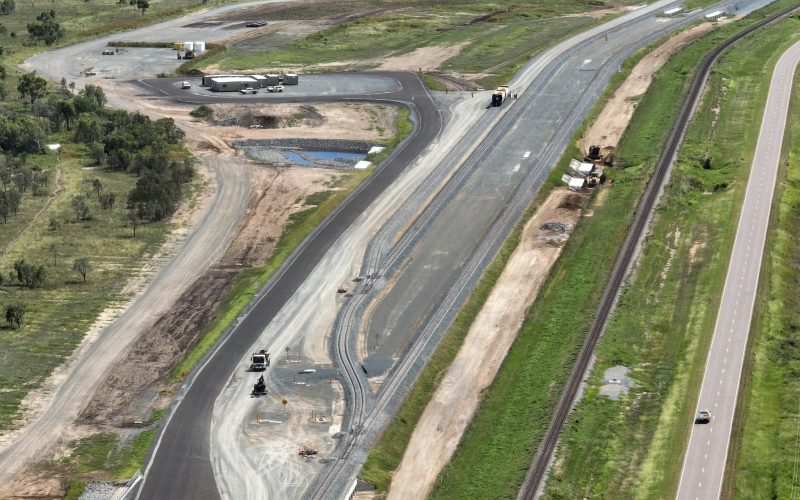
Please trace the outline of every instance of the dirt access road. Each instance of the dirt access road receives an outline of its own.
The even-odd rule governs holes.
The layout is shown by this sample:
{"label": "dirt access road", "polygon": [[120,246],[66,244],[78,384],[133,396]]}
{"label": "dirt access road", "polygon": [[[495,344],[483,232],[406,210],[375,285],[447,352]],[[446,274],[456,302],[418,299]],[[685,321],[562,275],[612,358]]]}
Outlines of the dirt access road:
{"label": "dirt access road", "polygon": [[542,284],[560,253],[566,239],[540,240],[561,234],[557,231],[539,229],[543,223],[551,221],[563,222],[573,229],[589,196],[558,188],[549,196],[535,215],[526,225],[519,245],[512,255],[486,302],[471,327],[459,352],[416,426],[404,456],[393,478],[388,496],[389,500],[425,499],[431,490],[440,471],[455,451],[480,401],[482,391],[491,384],[521,326],[528,308],[534,301]]}
{"label": "dirt access road", "polygon": [[684,31],[672,37],[663,44],[642,58],[603,109],[594,123],[584,136],[582,148],[583,154],[588,154],[588,146],[593,145],[600,145],[604,156],[610,155],[617,146],[622,135],[627,128],[636,106],[636,97],[645,93],[652,82],[654,73],[658,70],[678,51],[717,27],[719,23],[703,23]]}

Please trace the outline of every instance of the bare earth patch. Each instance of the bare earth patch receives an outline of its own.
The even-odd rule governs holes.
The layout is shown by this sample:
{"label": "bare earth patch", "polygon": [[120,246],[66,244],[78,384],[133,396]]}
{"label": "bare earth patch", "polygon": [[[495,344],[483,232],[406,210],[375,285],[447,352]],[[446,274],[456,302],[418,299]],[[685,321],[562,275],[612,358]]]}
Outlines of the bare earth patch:
{"label": "bare earth patch", "polygon": [[632,116],[636,105],[635,97],[644,94],[652,82],[652,75],[666,63],[676,52],[715,28],[715,23],[703,23],[672,37],[666,42],[645,56],[634,68],[623,84],[616,92],[606,105],[592,126],[584,136],[582,150],[587,154],[589,145],[600,145],[605,156],[611,153],[616,147]]}
{"label": "bare earth patch", "polygon": [[512,255],[486,302],[471,327],[459,352],[445,377],[429,403],[415,428],[407,449],[391,483],[388,498],[401,500],[424,499],[431,490],[440,470],[449,460],[456,449],[466,428],[479,404],[482,391],[491,384],[522,324],[526,311],[535,298],[551,267],[560,253],[565,240],[545,241],[538,238],[557,235],[558,231],[541,230],[540,226],[545,222],[554,221],[563,222],[574,228],[588,196],[574,193],[566,189],[554,190],[535,215],[526,225],[519,245]]}
{"label": "bare earth patch", "polygon": [[470,41],[466,41],[459,44],[451,45],[437,45],[419,48],[409,53],[394,57],[384,58],[384,62],[376,69],[384,71],[419,71],[420,67],[424,71],[434,70],[447,60],[457,55],[461,49],[470,43]]}

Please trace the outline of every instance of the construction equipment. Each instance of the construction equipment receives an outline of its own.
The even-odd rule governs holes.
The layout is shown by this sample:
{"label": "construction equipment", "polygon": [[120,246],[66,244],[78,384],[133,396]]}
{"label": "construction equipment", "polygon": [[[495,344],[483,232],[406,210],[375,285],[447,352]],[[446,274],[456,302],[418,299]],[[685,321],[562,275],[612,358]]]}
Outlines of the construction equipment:
{"label": "construction equipment", "polygon": [[337,289],[337,293],[347,293],[348,289],[343,284]]}
{"label": "construction equipment", "polygon": [[506,99],[510,95],[510,91],[509,86],[505,85],[500,85],[492,95],[492,107],[499,107]]}
{"label": "construction equipment", "polygon": [[318,451],[313,449],[313,447],[305,447],[305,446],[301,448],[300,447],[298,455],[304,458],[308,458],[318,454]]}
{"label": "construction equipment", "polygon": [[263,371],[270,366],[270,355],[263,349],[251,355],[251,371]]}
{"label": "construction equipment", "polygon": [[268,393],[264,379],[263,375],[259,377],[256,383],[253,387],[252,395],[256,396],[260,396],[267,395]]}
{"label": "construction equipment", "polygon": [[196,53],[192,50],[186,50],[186,51],[183,57],[185,59],[193,59],[196,57]]}
{"label": "construction equipment", "polygon": [[600,146],[594,145],[589,146],[589,150],[588,154],[586,158],[590,160],[597,160],[601,159],[600,150]]}
{"label": "construction equipment", "polygon": [[179,50],[177,51],[183,50],[183,43],[179,42],[173,42],[173,50]]}
{"label": "construction equipment", "polygon": [[604,183],[605,179],[604,171],[595,171],[591,173],[586,177],[586,187],[590,188],[594,188]]}
{"label": "construction equipment", "polygon": [[710,411],[706,409],[700,409],[697,414],[697,416],[695,420],[695,423],[709,423],[711,418]]}

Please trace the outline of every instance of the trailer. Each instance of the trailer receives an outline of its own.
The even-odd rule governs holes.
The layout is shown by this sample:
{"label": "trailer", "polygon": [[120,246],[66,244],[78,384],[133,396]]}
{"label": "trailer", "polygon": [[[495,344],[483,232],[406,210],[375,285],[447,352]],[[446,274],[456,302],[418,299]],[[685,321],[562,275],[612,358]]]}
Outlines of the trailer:
{"label": "trailer", "polygon": [[282,81],[283,85],[298,85],[299,81],[299,78],[297,74],[285,74],[283,75],[283,79]]}
{"label": "trailer", "polygon": [[233,78],[240,77],[243,75],[226,74],[228,75],[204,75],[202,78],[201,86],[207,87],[211,87],[211,80],[215,78]]}
{"label": "trailer", "polygon": [[232,77],[212,78],[210,88],[212,91],[221,92],[238,92],[243,89],[257,87],[257,82],[253,78],[237,76],[239,77]]}
{"label": "trailer", "polygon": [[281,80],[280,75],[276,74],[266,74],[265,76],[266,82],[266,86],[273,86],[277,85],[281,83]]}

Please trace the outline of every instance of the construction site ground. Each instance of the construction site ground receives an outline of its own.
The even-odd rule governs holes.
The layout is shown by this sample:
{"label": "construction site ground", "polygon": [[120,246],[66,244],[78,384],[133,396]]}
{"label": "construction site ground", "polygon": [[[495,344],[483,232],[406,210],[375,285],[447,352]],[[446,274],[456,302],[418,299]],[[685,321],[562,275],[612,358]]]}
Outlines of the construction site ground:
{"label": "construction site ground", "polygon": [[[153,410],[167,407],[180,383],[167,381],[170,370],[183,356],[202,330],[213,321],[215,308],[233,284],[241,268],[237,262],[249,267],[263,266],[271,254],[290,215],[296,211],[311,208],[302,201],[313,193],[338,188],[332,187],[344,172],[304,167],[279,167],[251,162],[236,157],[237,165],[246,171],[252,187],[246,212],[226,251],[211,268],[202,273],[165,314],[160,315],[135,343],[94,395],[75,425],[70,425],[50,458],[68,455],[70,441],[101,432],[115,432],[125,435],[139,431],[121,428],[134,416],[145,417]],[[103,82],[112,100],[127,100],[149,114],[171,117],[186,127],[188,148],[198,156],[233,157],[237,154],[229,145],[232,140],[245,139],[297,137],[334,139],[355,137],[371,140],[394,136],[396,109],[390,106],[346,103],[310,106],[276,105],[214,105],[215,110],[223,119],[241,112],[253,112],[288,117],[304,111],[310,117],[298,126],[280,129],[252,129],[235,126],[215,126],[188,115],[194,107],[153,100],[137,94],[135,89],[116,82]],[[29,470],[19,475],[0,494],[0,498],[60,498],[64,491],[64,478],[75,477],[66,465]],[[30,394],[26,401],[29,419],[33,420],[69,370],[66,365],[49,379],[42,390]],[[158,267],[157,258],[142,276],[127,286],[124,292],[132,302],[147,285],[149,277]],[[121,307],[103,313],[85,342],[87,346],[125,309]],[[197,202],[198,208],[207,204],[216,188],[213,173],[201,168],[208,188]],[[185,226],[180,232],[185,236],[187,224],[195,222],[202,210],[185,207],[175,218]],[[85,346],[73,356],[78,359]]]}
{"label": "construction site ground", "polygon": [[[388,498],[401,500],[422,499],[427,497],[441,469],[454,453],[471,418],[480,402],[482,391],[491,384],[521,326],[527,310],[534,300],[551,267],[560,253],[568,233],[540,229],[543,223],[554,221],[564,223],[574,229],[589,195],[575,193],[563,187],[553,191],[525,227],[519,245],[512,255],[483,307],[471,327],[459,352],[416,426],[403,458],[393,478]],[[563,234],[565,239],[541,239]]]}
{"label": "construction site ground", "polygon": [[582,151],[586,154],[590,145],[601,145],[603,157],[608,157],[614,150],[627,127],[636,106],[637,98],[646,92],[652,82],[654,73],[658,70],[678,51],[717,27],[716,23],[701,23],[674,36],[642,58],[634,68],[624,82],[607,103],[594,123],[586,133],[583,140]]}

